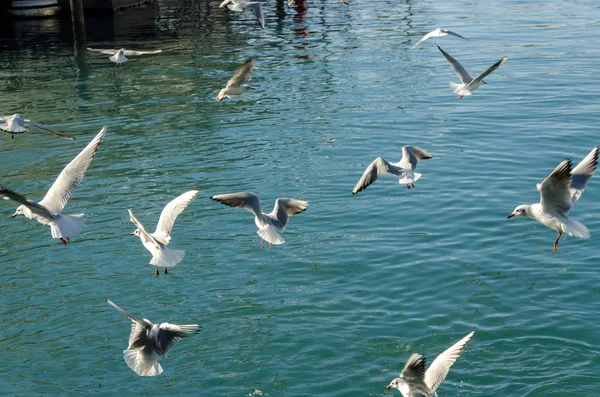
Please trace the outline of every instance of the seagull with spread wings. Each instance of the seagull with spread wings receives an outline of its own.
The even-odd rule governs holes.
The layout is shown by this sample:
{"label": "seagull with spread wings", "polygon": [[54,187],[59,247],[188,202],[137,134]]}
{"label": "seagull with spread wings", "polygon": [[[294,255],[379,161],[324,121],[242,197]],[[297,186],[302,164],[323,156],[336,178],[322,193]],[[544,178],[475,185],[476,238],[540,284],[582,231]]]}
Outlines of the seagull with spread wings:
{"label": "seagull with spread wings", "polygon": [[141,376],[158,376],[164,371],[158,361],[159,357],[165,357],[174,344],[181,339],[197,333],[201,331],[201,326],[196,324],[182,325],[170,324],[166,322],[158,324],[154,324],[145,318],[141,319],[129,313],[109,299],[105,299],[108,303],[122,313],[129,317],[132,322],[130,335],[127,349],[123,351],[125,363],[137,374]]}
{"label": "seagull with spread wings", "polygon": [[474,334],[473,331],[439,355],[425,372],[426,359],[419,353],[413,353],[409,358],[398,378],[393,379],[391,383],[387,386],[388,390],[395,388],[400,391],[403,397],[431,397],[436,391],[447,375],[450,369]]}
{"label": "seagull with spread wings", "polygon": [[50,226],[52,237],[60,239],[63,244],[67,245],[71,238],[79,235],[84,225],[83,214],[71,215],[60,214],[73,193],[82,182],[86,171],[92,160],[108,128],[104,127],[76,158],[70,162],[63,170],[45,196],[40,202],[30,201],[23,196],[8,189],[0,187],[0,196],[17,202],[21,204],[16,210],[12,217],[22,215],[39,223]]}
{"label": "seagull with spread wings", "polygon": [[128,61],[128,57],[127,59],[126,56],[136,56],[161,53],[162,51],[161,49],[149,51],[139,51],[127,50],[123,48],[119,49],[96,49],[87,47],[89,51],[104,53],[102,54],[112,55],[108,58],[119,66]]}
{"label": "seagull with spread wings", "polygon": [[134,215],[131,210],[128,210],[131,222],[136,226],[136,230],[130,234],[140,238],[144,246],[152,255],[152,260],[148,263],[156,266],[156,276],[159,277],[159,266],[163,267],[165,274],[168,274],[167,267],[175,266],[184,258],[185,250],[174,250],[166,248],[171,238],[170,234],[175,221],[177,217],[197,196],[199,192],[196,189],[185,193],[179,196],[166,205],[161,214],[156,229],[154,233],[148,233],[143,226]]}
{"label": "seagull with spread wings", "polygon": [[242,12],[247,9],[251,9],[254,13],[262,29],[265,27],[265,20],[264,18],[261,4],[257,1],[235,0],[224,0],[220,5],[221,8],[227,6],[228,9],[235,12]]}
{"label": "seagull with spread wings", "polygon": [[599,147],[595,147],[574,169],[570,159],[563,160],[543,182],[537,185],[540,195],[540,203],[517,206],[508,218],[516,216],[526,216],[539,222],[547,227],[557,231],[558,235],[553,248],[553,254],[557,251],[559,240],[563,233],[580,238],[590,238],[590,233],[586,226],[570,218],[569,213],[572,206],[579,198],[586,188],[588,180],[594,175],[598,163]]}
{"label": "seagull with spread wings", "polygon": [[449,35],[461,38],[465,40],[469,40],[468,39],[452,31],[451,31],[444,29],[438,28],[426,34],[419,40],[417,42],[411,49],[412,49],[416,48],[419,44],[429,39],[430,38],[440,38]]}
{"label": "seagull with spread wings", "polygon": [[428,152],[418,147],[408,145],[402,147],[402,159],[397,163],[391,163],[380,157],[374,160],[367,168],[353,189],[352,193],[355,194],[365,189],[371,184],[375,182],[381,175],[386,174],[394,175],[399,177],[399,183],[406,185],[408,189],[414,187],[414,182],[421,178],[422,174],[415,172],[419,160],[430,159],[433,157]]}
{"label": "seagull with spread wings", "polygon": [[220,102],[225,97],[229,98],[242,95],[249,90],[253,90],[254,88],[248,85],[242,85],[250,80],[250,75],[254,69],[254,63],[252,58],[248,58],[245,63],[237,67],[233,77],[228,81],[226,87],[220,90],[215,99]]}
{"label": "seagull with spread wings", "polygon": [[51,133],[59,137],[70,140],[74,140],[75,138],[59,133],[43,125],[28,119],[24,119],[18,114],[14,114],[10,116],[0,116],[0,129],[8,134],[11,134],[11,138],[14,139],[14,135],[17,134],[24,133],[28,131],[25,127],[33,127],[40,130]]}
{"label": "seagull with spread wings", "polygon": [[242,208],[252,213],[255,217],[255,223],[258,228],[257,234],[261,237],[261,247],[264,248],[264,241],[269,242],[269,248],[272,249],[272,244],[276,245],[283,244],[285,241],[280,234],[285,231],[289,217],[302,212],[308,207],[308,202],[289,198],[278,198],[271,213],[267,214],[262,212],[259,198],[256,194],[248,192],[235,193],[212,196],[211,199],[232,207],[238,208]]}
{"label": "seagull with spread wings", "polygon": [[459,62],[447,53],[436,43],[438,48],[450,64],[452,68],[461,80],[461,84],[450,82],[449,84],[452,89],[459,97],[461,100],[464,96],[468,96],[472,95],[472,91],[477,88],[482,84],[488,84],[483,79],[502,65],[507,59],[505,56],[478,76],[473,79]]}

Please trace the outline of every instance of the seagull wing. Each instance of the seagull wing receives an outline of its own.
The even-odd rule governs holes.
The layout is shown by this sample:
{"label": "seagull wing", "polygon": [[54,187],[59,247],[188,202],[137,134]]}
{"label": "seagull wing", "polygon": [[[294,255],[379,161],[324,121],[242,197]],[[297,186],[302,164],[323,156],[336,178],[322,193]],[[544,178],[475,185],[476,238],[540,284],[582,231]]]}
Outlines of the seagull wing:
{"label": "seagull wing", "polygon": [[292,216],[302,212],[307,209],[308,205],[307,201],[293,199],[291,198],[278,198],[272,211],[268,216],[272,219],[276,220],[279,224],[279,228],[283,230],[286,228],[289,216]]}
{"label": "seagull wing", "polygon": [[239,193],[235,193],[212,196],[211,199],[232,207],[245,209],[253,214],[258,217],[262,217],[262,211],[259,198],[256,194],[249,192],[241,192]]}
{"label": "seagull wing", "polygon": [[563,216],[568,216],[571,206],[571,198],[570,187],[572,179],[571,174],[572,165],[571,160],[567,160],[562,161],[553,171],[538,187],[540,191],[540,201],[543,211],[550,213],[558,213]]}
{"label": "seagull wing", "polygon": [[421,396],[426,397],[430,395],[430,392],[424,380],[425,374],[425,368],[426,360],[420,353],[413,353],[406,362],[405,366],[400,375],[400,376],[408,385],[412,393],[411,396]]}
{"label": "seagull wing", "polygon": [[34,213],[43,217],[51,220],[56,218],[47,208],[40,204],[32,201],[27,200],[24,196],[5,188],[0,186],[0,197],[8,198],[20,204],[24,205],[28,208]]}
{"label": "seagull wing", "polygon": [[83,181],[84,175],[94,156],[106,132],[107,128],[106,125],[83,150],[80,154],[65,167],[56,180],[43,199],[40,204],[44,206],[52,213],[56,214],[60,213],[70,198],[72,194],[81,183]]}
{"label": "seagull wing", "polygon": [[[143,225],[141,223],[134,215],[130,209],[128,209],[128,212],[130,216],[130,220],[136,227],[146,238],[148,240],[152,242],[156,248],[158,250],[162,249],[161,248],[160,244],[161,242],[156,239],[153,234],[148,233],[145,229]],[[165,246],[166,244],[163,243]]]}
{"label": "seagull wing", "polygon": [[157,54],[162,52],[161,48],[157,50],[147,51],[140,51],[128,50],[124,50],[123,53],[126,56],[136,56],[152,54]]}
{"label": "seagull wing", "polygon": [[447,53],[436,43],[436,45],[450,64],[455,73],[457,74],[463,84],[467,84],[471,82],[472,79],[468,73],[459,62]]}
{"label": "seagull wing", "polygon": [[97,49],[89,48],[88,46],[87,50],[91,51],[98,52],[105,54],[112,55],[116,54],[119,51],[116,49]]}
{"label": "seagull wing", "polygon": [[418,147],[414,146],[407,145],[402,147],[402,158],[399,164],[402,168],[409,170],[416,170],[418,160],[430,159],[433,157],[428,152]]}
{"label": "seagull wing", "polygon": [[252,8],[253,11],[262,28],[266,27],[265,26],[265,22],[264,18],[261,4],[257,2],[252,2],[248,4],[248,7]]}
{"label": "seagull wing", "polygon": [[599,147],[595,147],[571,172],[571,176],[572,178],[570,187],[571,205],[577,201],[585,189],[588,181],[593,175],[596,169],[598,163],[599,151],[600,153]]}
{"label": "seagull wing", "polygon": [[435,35],[436,31],[436,30],[433,31],[426,34],[420,39],[415,44],[411,49],[412,49],[416,48],[419,44],[427,40]]}
{"label": "seagull wing", "polygon": [[491,66],[478,76],[469,83],[469,85],[476,85],[480,83],[483,79],[484,78],[495,70],[503,64],[507,59],[507,57],[504,57],[501,59],[493,65]]}
{"label": "seagull wing", "polygon": [[427,370],[425,374],[425,383],[433,394],[446,377],[450,369],[474,334],[474,331],[473,331],[439,355],[433,362]]}
{"label": "seagull wing", "polygon": [[109,304],[128,317],[129,317],[132,322],[131,330],[128,349],[137,348],[145,346],[149,341],[148,335],[151,328],[153,324],[149,320],[145,319],[141,319],[131,314],[109,299],[107,297],[106,301]]}
{"label": "seagull wing", "polygon": [[442,30],[442,32],[446,33],[446,34],[461,38],[468,41],[470,40],[452,31],[446,30]]}
{"label": "seagull wing", "polygon": [[229,5],[227,4],[231,2],[234,0],[224,0],[220,5],[219,7],[222,8],[226,6],[227,5]]}
{"label": "seagull wing", "polygon": [[234,86],[239,86],[246,82],[250,79],[250,75],[254,68],[254,63],[252,58],[248,58],[245,63],[237,67],[233,77],[227,82],[227,88]]}
{"label": "seagull wing", "polygon": [[24,121],[26,125],[36,128],[43,131],[49,132],[53,134],[62,138],[70,140],[74,140],[75,138],[62,134],[52,130],[51,129],[40,124],[27,119],[24,120]]}
{"label": "seagull wing", "polygon": [[355,194],[367,188],[371,184],[375,182],[378,178],[380,176],[384,174],[390,174],[395,175],[399,177],[403,177],[405,173],[403,169],[397,166],[392,164],[380,157],[378,157],[369,165],[353,189],[352,193]]}
{"label": "seagull wing", "polygon": [[152,235],[154,238],[165,245],[167,245],[171,239],[170,234],[175,221],[177,217],[197,196],[199,192],[196,189],[185,193],[179,196],[166,205],[161,214],[155,231]]}
{"label": "seagull wing", "polygon": [[167,354],[174,344],[182,338],[198,333],[202,329],[198,324],[183,325],[178,325],[166,323],[161,323],[158,332],[155,337],[155,348],[157,353],[163,356]]}

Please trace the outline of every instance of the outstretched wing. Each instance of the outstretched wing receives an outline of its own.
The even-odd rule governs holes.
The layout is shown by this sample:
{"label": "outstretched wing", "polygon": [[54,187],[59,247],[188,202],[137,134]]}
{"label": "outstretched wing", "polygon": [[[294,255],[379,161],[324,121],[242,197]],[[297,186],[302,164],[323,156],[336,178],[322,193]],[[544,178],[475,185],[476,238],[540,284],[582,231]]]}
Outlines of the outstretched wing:
{"label": "outstretched wing", "polygon": [[177,217],[197,196],[199,192],[196,189],[185,193],[179,196],[168,204],[165,207],[161,213],[155,232],[152,234],[154,238],[165,245],[167,245],[171,239],[170,234],[174,223]]}
{"label": "outstretched wing", "polygon": [[305,211],[308,206],[309,205],[307,201],[300,200],[289,198],[278,198],[272,211],[268,216],[272,219],[277,221],[282,232],[284,231],[287,225],[289,215],[292,216]]}
{"label": "outstretched wing", "polygon": [[24,120],[24,121],[26,125],[37,128],[37,129],[48,132],[65,139],[71,140],[75,140],[75,138],[56,132],[51,129],[40,124],[27,119]]}
{"label": "outstretched wing", "polygon": [[232,2],[234,0],[224,0],[220,5],[219,7],[221,8],[225,7],[228,3]]}
{"label": "outstretched wing", "polygon": [[545,212],[553,213],[558,213],[566,217],[569,213],[571,206],[571,194],[570,192],[572,164],[570,159],[562,161],[553,171],[538,187],[540,191],[540,204]]}
{"label": "outstretched wing", "polygon": [[409,358],[405,366],[400,375],[401,378],[408,384],[413,396],[429,396],[430,392],[424,381],[426,360],[420,353],[413,353]]}
{"label": "outstretched wing", "polygon": [[128,50],[124,50],[123,53],[126,56],[136,56],[152,54],[157,54],[162,52],[161,48],[157,50],[147,51],[140,51]]}
{"label": "outstretched wing", "polygon": [[446,30],[442,30],[442,32],[446,33],[446,34],[461,38],[468,41],[470,40],[452,31]]}
{"label": "outstretched wing", "polygon": [[212,199],[226,205],[237,208],[242,208],[246,210],[259,217],[262,216],[262,211],[259,198],[256,194],[249,192],[241,192],[239,193],[235,193],[212,196],[211,199]]}
{"label": "outstretched wing", "polygon": [[463,84],[468,84],[473,80],[468,73],[459,62],[447,53],[436,43],[436,45],[450,64],[450,65],[454,71],[458,76]]}
{"label": "outstretched wing", "polygon": [[201,331],[202,327],[196,324],[184,325],[178,325],[166,323],[161,323],[155,340],[155,345],[157,353],[163,356],[167,354],[174,344],[182,338],[195,334]]}
{"label": "outstretched wing", "polygon": [[87,50],[91,51],[98,52],[105,54],[112,55],[116,54],[119,51],[116,49],[99,49],[89,48],[88,46]]}
{"label": "outstretched wing", "polygon": [[405,173],[404,169],[392,164],[380,157],[378,157],[368,166],[359,180],[353,189],[352,193],[355,194],[367,188],[371,184],[375,182],[378,178],[380,176],[384,174],[390,174],[395,175],[399,177],[403,177]]}
{"label": "outstretched wing", "polygon": [[55,218],[54,214],[53,214],[44,206],[32,201],[27,200],[24,196],[5,188],[0,186],[0,196],[5,198],[10,199],[29,208],[32,212],[45,218],[50,220]]}
{"label": "outstretched wing", "polygon": [[435,30],[426,34],[420,39],[415,44],[411,49],[413,49],[417,47],[418,45],[424,41],[425,41],[434,36],[436,32],[436,30]]}
{"label": "outstretched wing", "polygon": [[596,169],[600,150],[599,147],[595,147],[571,172],[571,176],[572,178],[570,187],[571,205],[577,201],[585,189],[588,181],[593,175]]}
{"label": "outstretched wing", "polygon": [[418,147],[414,146],[407,145],[402,147],[402,158],[399,164],[402,168],[410,170],[416,170],[418,160],[430,159],[433,157],[426,151]]}
{"label": "outstretched wing", "polygon": [[484,78],[495,70],[503,64],[507,59],[507,57],[504,57],[501,59],[493,65],[491,66],[478,76],[469,83],[469,85],[473,85],[477,86],[483,79]]}
{"label": "outstretched wing", "polygon": [[107,297],[106,301],[109,304],[128,317],[129,317],[132,322],[131,331],[129,341],[129,345],[128,349],[143,347],[147,344],[149,340],[148,336],[148,332],[152,327],[153,324],[147,319],[141,319],[131,314],[109,299]]}
{"label": "outstretched wing", "polygon": [[60,213],[70,198],[72,194],[81,183],[83,181],[84,175],[94,156],[106,132],[107,128],[106,125],[83,150],[80,154],[73,159],[63,170],[45,196],[39,203],[44,206],[52,213],[56,214]]}
{"label": "outstretched wing", "polygon": [[265,20],[264,18],[261,4],[258,2],[252,2],[247,5],[253,10],[253,11],[262,28],[266,27],[265,26]]}
{"label": "outstretched wing", "polygon": [[425,383],[430,390],[431,393],[434,393],[442,382],[446,377],[451,367],[460,355],[465,347],[471,339],[475,332],[473,331],[439,355],[433,362],[427,370],[425,374]]}
{"label": "outstretched wing", "polygon": [[252,58],[248,58],[245,63],[237,67],[233,77],[227,82],[227,88],[234,86],[238,86],[250,80],[250,75],[254,68],[254,63]]}

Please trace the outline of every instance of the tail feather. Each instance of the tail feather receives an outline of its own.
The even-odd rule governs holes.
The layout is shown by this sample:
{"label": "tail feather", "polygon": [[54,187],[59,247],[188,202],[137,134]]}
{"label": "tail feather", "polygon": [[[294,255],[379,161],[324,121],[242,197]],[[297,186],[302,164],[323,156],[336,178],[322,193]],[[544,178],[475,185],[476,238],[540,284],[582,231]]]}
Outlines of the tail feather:
{"label": "tail feather", "polygon": [[166,267],[175,266],[183,260],[185,254],[185,250],[175,250],[166,248],[162,248],[158,255],[154,256],[150,262],[151,265],[155,265],[161,267]]}
{"label": "tail feather", "polygon": [[564,223],[561,225],[564,232],[571,236],[583,238],[590,238],[590,233],[586,226],[581,223],[571,219],[569,219],[568,223]]}
{"label": "tail feather", "polygon": [[257,234],[264,240],[271,244],[275,245],[279,245],[284,243],[285,241],[282,236],[278,233],[274,227],[270,225],[267,225],[257,231]]}
{"label": "tail feather", "polygon": [[131,350],[123,350],[123,356],[125,361],[129,367],[131,369],[137,374],[141,376],[155,376],[160,375],[163,371],[161,366],[157,360],[157,356],[153,354],[152,356],[148,357],[144,356],[141,351],[137,350],[129,349]]}
{"label": "tail feather", "polygon": [[459,84],[452,82],[449,83],[449,84],[454,93],[458,94],[456,95],[468,96],[472,95],[471,91],[466,89],[464,84]]}
{"label": "tail feather", "polygon": [[422,173],[413,172],[410,176],[409,173],[405,173],[403,177],[399,179],[399,184],[410,184],[418,180],[422,177]]}
{"label": "tail feather", "polygon": [[54,223],[50,223],[52,238],[70,238],[79,235],[84,226],[85,222],[82,218],[84,214],[77,214],[75,215],[62,215],[58,216]]}

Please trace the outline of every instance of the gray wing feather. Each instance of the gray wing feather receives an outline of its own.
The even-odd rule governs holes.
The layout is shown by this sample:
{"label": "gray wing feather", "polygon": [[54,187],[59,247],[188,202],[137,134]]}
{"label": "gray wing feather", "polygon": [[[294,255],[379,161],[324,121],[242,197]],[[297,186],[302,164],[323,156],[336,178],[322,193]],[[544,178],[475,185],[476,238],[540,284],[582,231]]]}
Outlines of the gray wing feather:
{"label": "gray wing feather", "polygon": [[447,30],[443,30],[443,32],[449,35],[450,35],[461,38],[468,41],[470,40],[454,32]]}
{"label": "gray wing feather", "polygon": [[119,51],[116,49],[97,49],[89,48],[88,46],[87,50],[95,52],[99,52],[104,54],[113,55],[117,53]]}
{"label": "gray wing feather", "polygon": [[140,51],[128,50],[124,50],[123,53],[126,56],[136,56],[152,54],[157,54],[162,52],[161,48],[157,50],[147,51]]}
{"label": "gray wing feather", "polygon": [[480,82],[488,75],[494,71],[502,65],[507,59],[507,57],[504,57],[501,59],[493,65],[491,66],[478,76],[469,83],[469,85],[474,85]]}
{"label": "gray wing feather", "polygon": [[279,224],[279,228],[283,231],[286,228],[289,216],[292,216],[305,211],[308,206],[308,202],[306,201],[289,198],[278,198],[272,211],[268,216],[272,219],[276,220]]}
{"label": "gray wing feather", "polygon": [[182,338],[198,333],[202,328],[198,325],[194,324],[186,325],[178,325],[166,323],[161,323],[155,342],[156,352],[161,355],[166,355],[173,345]]}
{"label": "gray wing feather", "polygon": [[473,80],[468,73],[459,62],[447,53],[436,43],[436,45],[450,64],[450,65],[454,71],[458,76],[463,84],[468,84]]}
{"label": "gray wing feather", "polygon": [[413,392],[415,396],[423,395],[424,396],[429,396],[430,392],[424,380],[425,374],[425,368],[426,360],[420,353],[413,353],[407,361],[400,375],[401,378],[409,385],[411,392]]}
{"label": "gray wing feather", "polygon": [[465,337],[440,354],[433,362],[427,370],[425,374],[425,383],[430,390],[431,394],[435,392],[446,377],[451,367],[460,355],[465,347],[471,339],[475,332],[471,332]]}
{"label": "gray wing feather", "polygon": [[75,140],[75,138],[59,133],[51,129],[40,124],[27,119],[23,120],[26,124],[26,125],[34,127],[43,131],[49,132],[55,135],[65,139],[71,140]]}
{"label": "gray wing feather", "polygon": [[234,86],[238,86],[250,80],[250,75],[254,68],[254,63],[252,58],[250,58],[245,61],[245,63],[237,67],[233,77],[227,82],[227,88]]}
{"label": "gray wing feather", "polygon": [[120,312],[129,317],[132,322],[131,331],[129,339],[129,344],[128,349],[137,348],[145,346],[149,342],[148,335],[149,331],[152,327],[153,324],[147,319],[141,319],[131,314],[109,299],[107,297],[106,302],[112,306]]}
{"label": "gray wing feather", "polygon": [[571,205],[577,201],[585,189],[588,181],[593,175],[596,169],[598,163],[599,147],[595,147],[571,172],[571,178],[572,176],[571,184],[569,189],[571,197]]}
{"label": "gray wing feather", "polygon": [[256,216],[261,217],[262,215],[262,211],[259,198],[256,194],[249,192],[238,192],[240,193],[235,193],[212,196],[211,199],[212,199],[226,205],[237,208],[242,208],[252,213]]}
{"label": "gray wing feather", "polygon": [[253,11],[262,28],[264,28],[265,24],[265,22],[264,18],[261,4],[257,2],[253,2],[248,4],[248,5]]}
{"label": "gray wing feather", "polygon": [[34,213],[50,220],[55,219],[55,216],[47,208],[40,204],[26,199],[25,197],[19,194],[8,189],[4,188],[0,186],[0,197],[4,197],[12,200],[27,207]]}
{"label": "gray wing feather", "polygon": [[571,174],[572,164],[570,159],[562,161],[544,181],[539,185],[540,195],[540,203],[544,211],[549,213],[556,212],[564,216],[568,216],[571,206],[571,195],[570,191],[571,179]]}
{"label": "gray wing feather", "polygon": [[404,171],[403,169],[392,164],[380,157],[378,157],[369,165],[353,189],[352,193],[355,194],[367,188],[368,186],[376,181],[380,175],[386,174],[391,174],[400,177],[404,177]]}
{"label": "gray wing feather", "polygon": [[39,203],[44,206],[51,212],[56,214],[60,213],[70,198],[72,194],[81,183],[83,181],[84,175],[94,156],[106,132],[107,127],[103,127],[102,129],[88,145],[84,148],[82,152],[65,167],[45,196]]}
{"label": "gray wing feather", "polygon": [[185,193],[179,196],[166,205],[161,214],[155,231],[152,235],[156,239],[165,245],[167,245],[171,238],[170,236],[172,228],[177,217],[197,196],[199,192],[196,189]]}
{"label": "gray wing feather", "polygon": [[402,168],[410,170],[416,170],[417,164],[419,160],[430,159],[432,158],[431,154],[424,150],[418,147],[414,146],[407,145],[402,147],[402,158],[399,164]]}

